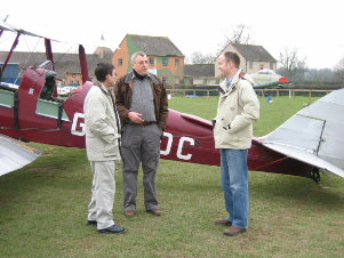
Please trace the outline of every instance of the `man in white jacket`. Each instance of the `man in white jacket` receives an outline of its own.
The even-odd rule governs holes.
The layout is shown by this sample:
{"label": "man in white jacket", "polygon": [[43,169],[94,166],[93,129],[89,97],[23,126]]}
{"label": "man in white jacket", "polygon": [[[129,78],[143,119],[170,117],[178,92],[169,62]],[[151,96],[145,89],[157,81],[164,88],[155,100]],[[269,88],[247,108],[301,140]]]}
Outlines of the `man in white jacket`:
{"label": "man in white jacket", "polygon": [[214,130],[215,148],[220,149],[221,157],[221,182],[224,194],[226,209],[229,215],[226,219],[217,219],[214,223],[218,225],[230,226],[224,232],[225,235],[234,236],[239,234],[245,232],[248,226],[248,173],[247,160],[248,150],[251,146],[251,142],[253,134],[253,124],[259,117],[259,102],[253,87],[253,83],[240,68],[240,58],[236,53],[230,52],[225,52],[219,58],[218,63],[218,67],[226,79],[219,86],[220,94],[216,117],[214,121]]}
{"label": "man in white jacket", "polygon": [[96,81],[89,91],[84,103],[85,124],[86,134],[86,146],[87,156],[90,163],[93,175],[91,200],[88,207],[88,225],[96,225],[98,233],[124,233],[125,229],[115,224],[112,213],[115,194],[115,177],[114,177],[116,161],[121,160],[120,151],[120,128],[118,115],[112,93],[111,89],[114,85],[116,74],[115,68],[112,64],[104,63],[99,63],[95,70]]}

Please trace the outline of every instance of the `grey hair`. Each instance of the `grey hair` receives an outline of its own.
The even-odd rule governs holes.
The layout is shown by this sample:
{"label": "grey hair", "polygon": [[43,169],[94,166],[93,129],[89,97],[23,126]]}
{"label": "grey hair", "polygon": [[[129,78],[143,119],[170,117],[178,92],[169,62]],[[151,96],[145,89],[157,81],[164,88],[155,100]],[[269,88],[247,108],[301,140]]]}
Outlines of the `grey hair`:
{"label": "grey hair", "polygon": [[136,57],[139,56],[145,57],[146,55],[147,54],[142,51],[138,51],[138,52],[133,53],[131,57],[131,63],[134,64],[135,62]]}

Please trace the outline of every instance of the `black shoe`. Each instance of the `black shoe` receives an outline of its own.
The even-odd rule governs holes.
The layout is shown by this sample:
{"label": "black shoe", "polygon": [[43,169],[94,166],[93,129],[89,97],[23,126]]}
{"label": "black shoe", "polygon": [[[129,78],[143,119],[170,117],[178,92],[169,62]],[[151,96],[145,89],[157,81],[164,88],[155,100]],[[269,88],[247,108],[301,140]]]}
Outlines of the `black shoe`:
{"label": "black shoe", "polygon": [[125,228],[115,225],[111,226],[107,228],[99,230],[96,230],[100,233],[104,233],[117,234],[122,234],[126,232]]}
{"label": "black shoe", "polygon": [[95,220],[88,220],[87,223],[87,225],[95,225],[96,226],[97,225],[97,221]]}

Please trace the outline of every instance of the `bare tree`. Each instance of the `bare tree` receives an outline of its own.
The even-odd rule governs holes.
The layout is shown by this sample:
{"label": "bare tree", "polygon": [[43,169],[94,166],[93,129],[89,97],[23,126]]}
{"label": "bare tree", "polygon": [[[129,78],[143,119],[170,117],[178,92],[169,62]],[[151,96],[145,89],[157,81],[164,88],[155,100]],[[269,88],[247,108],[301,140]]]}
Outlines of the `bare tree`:
{"label": "bare tree", "polygon": [[303,81],[304,79],[304,74],[307,68],[306,65],[306,58],[301,58],[299,57],[296,49],[291,49],[287,47],[286,47],[284,51],[284,53],[280,53],[279,61],[280,65],[279,70],[278,68],[278,73],[286,77],[292,82],[299,81]]}
{"label": "bare tree", "polygon": [[225,35],[225,39],[223,43],[220,43],[220,51],[222,51],[227,45],[232,44],[250,44],[254,43],[251,37],[251,27],[241,23],[233,27],[233,28],[229,35]]}
{"label": "bare tree", "polygon": [[310,81],[314,83],[316,85],[322,85],[325,83],[330,83],[337,82],[336,80],[334,71],[328,68],[323,68],[325,69],[307,69],[307,71],[305,73],[305,81]]}
{"label": "bare tree", "polygon": [[249,44],[253,43],[252,39],[251,38],[251,27],[244,24],[239,24],[232,27],[232,31],[227,35],[225,35],[225,40],[221,43],[219,45],[219,49],[215,51],[217,52],[214,54],[204,54],[199,51],[196,51],[192,53],[190,57],[187,58],[186,63],[193,64],[211,64],[215,63],[216,56],[228,45],[231,43],[234,44]]}
{"label": "bare tree", "polygon": [[213,64],[215,61],[215,56],[209,53],[210,54],[204,54],[199,51],[196,51],[191,54],[190,60],[188,60],[188,63],[195,64]]}
{"label": "bare tree", "polygon": [[343,83],[344,81],[344,57],[342,58],[341,58],[337,65],[334,68],[335,74],[338,80]]}

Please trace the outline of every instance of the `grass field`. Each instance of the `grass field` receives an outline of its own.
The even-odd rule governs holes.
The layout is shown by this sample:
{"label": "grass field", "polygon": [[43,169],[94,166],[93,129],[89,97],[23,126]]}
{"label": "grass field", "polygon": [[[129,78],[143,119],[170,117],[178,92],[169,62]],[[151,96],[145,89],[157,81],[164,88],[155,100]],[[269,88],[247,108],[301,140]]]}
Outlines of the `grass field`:
{"label": "grass field", "polygon": [[[98,234],[94,226],[86,226],[87,207],[90,197],[91,172],[83,149],[58,147],[36,144],[44,150],[44,154],[38,160],[22,169],[4,176],[0,177],[0,257],[342,257],[344,252],[344,179],[334,176],[322,176],[321,187],[309,179],[251,171],[249,175],[250,201],[249,231],[235,238],[222,235],[224,228],[214,225],[214,219],[226,217],[222,191],[220,185],[218,167],[162,160],[157,177],[160,206],[163,213],[161,217],[155,217],[145,212],[143,204],[142,171],[139,176],[138,205],[137,215],[133,218],[129,219],[124,216],[122,208],[122,181],[121,168],[116,173],[117,194],[113,213],[116,223],[127,228],[128,232],[123,235],[108,235]],[[274,99],[274,104],[269,104],[261,97],[261,118],[254,128],[256,136],[264,135],[275,128],[301,108],[316,99],[300,97],[291,99],[281,97]],[[197,115],[210,120],[214,117],[218,98],[173,98],[170,102],[170,107],[176,110]]]}

